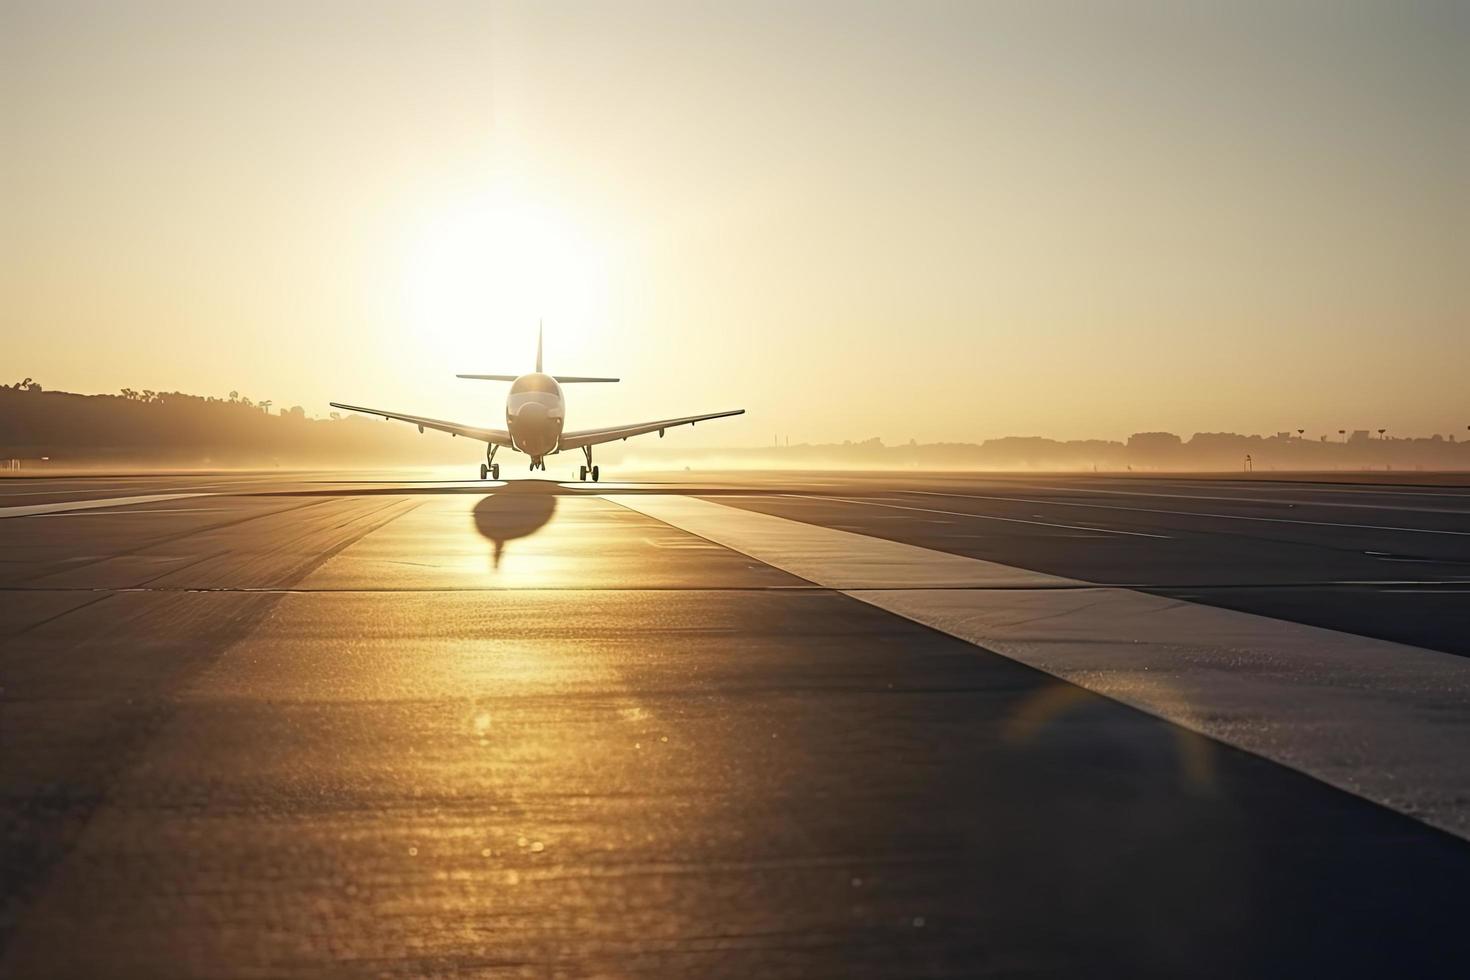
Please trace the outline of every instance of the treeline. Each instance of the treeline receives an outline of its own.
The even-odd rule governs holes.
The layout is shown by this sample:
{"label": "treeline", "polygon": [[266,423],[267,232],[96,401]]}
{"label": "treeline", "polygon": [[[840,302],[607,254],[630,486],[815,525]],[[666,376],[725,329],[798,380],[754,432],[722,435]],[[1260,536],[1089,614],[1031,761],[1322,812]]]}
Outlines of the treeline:
{"label": "treeline", "polygon": [[689,451],[673,447],[628,443],[624,455],[630,462],[654,468],[669,462],[709,468],[755,466],[778,469],[881,468],[1124,472],[1129,471],[1228,472],[1257,471],[1410,470],[1441,471],[1470,470],[1470,442],[1440,435],[1418,438],[1394,438],[1363,431],[1310,440],[1294,432],[1267,436],[1226,433],[1197,433],[1187,440],[1166,432],[1136,433],[1125,441],[1097,440],[1060,441],[1041,437],[1004,437],[977,443],[948,443],[885,445],[880,439],[834,444],[806,444],[734,450]]}
{"label": "treeline", "polygon": [[345,465],[356,463],[467,463],[483,453],[482,444],[461,440],[421,439],[412,426],[349,415],[314,420],[300,405],[276,410],[270,400],[254,401],[234,391],[227,397],[206,397],[177,392],[123,389],[118,395],[87,395],[44,390],[30,378],[13,385],[0,385],[0,459],[41,460],[71,466],[107,465],[126,462],[210,466]]}
{"label": "treeline", "polygon": [[[185,466],[356,465],[475,465],[484,452],[482,444],[433,433],[421,437],[411,425],[352,415],[311,418],[300,405],[284,409],[232,392],[225,398],[125,388],[115,396],[46,391],[29,378],[12,385],[0,385],[0,460],[40,460],[67,466],[103,466],[128,462]],[[1136,433],[1124,441],[1094,440],[1060,441],[1039,437],[1006,437],[982,442],[885,445],[881,440],[741,449],[701,450],[647,440],[613,444],[599,450],[606,462],[638,466],[755,466],[771,468],[872,468],[1054,470],[1299,471],[1364,470],[1470,470],[1470,438],[1457,440],[1455,435],[1399,438],[1382,431],[1356,430],[1306,439],[1301,432],[1282,432],[1269,436],[1198,432],[1186,440],[1167,432]]]}

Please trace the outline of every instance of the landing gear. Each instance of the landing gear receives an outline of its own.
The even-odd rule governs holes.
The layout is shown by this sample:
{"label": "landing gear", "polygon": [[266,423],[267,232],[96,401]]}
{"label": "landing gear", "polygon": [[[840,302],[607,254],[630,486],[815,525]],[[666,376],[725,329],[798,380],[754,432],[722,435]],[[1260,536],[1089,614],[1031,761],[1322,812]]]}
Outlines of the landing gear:
{"label": "landing gear", "polygon": [[480,478],[483,480],[487,478],[499,481],[499,464],[494,462],[494,456],[499,446],[492,444],[487,444],[486,458],[486,462],[480,465]]}
{"label": "landing gear", "polygon": [[586,460],[585,465],[581,466],[579,470],[579,480],[585,483],[590,472],[592,482],[598,482],[599,478],[599,467],[592,464],[592,446],[584,446],[583,449]]}
{"label": "landing gear", "polygon": [[585,465],[579,467],[579,482],[586,482],[588,469]]}
{"label": "landing gear", "polygon": [[490,465],[490,473],[491,479],[498,481],[500,479],[499,470],[500,468],[498,463]]}
{"label": "landing gear", "polygon": [[483,480],[487,479],[489,468],[486,464],[482,463],[479,468],[480,474],[480,479]]}

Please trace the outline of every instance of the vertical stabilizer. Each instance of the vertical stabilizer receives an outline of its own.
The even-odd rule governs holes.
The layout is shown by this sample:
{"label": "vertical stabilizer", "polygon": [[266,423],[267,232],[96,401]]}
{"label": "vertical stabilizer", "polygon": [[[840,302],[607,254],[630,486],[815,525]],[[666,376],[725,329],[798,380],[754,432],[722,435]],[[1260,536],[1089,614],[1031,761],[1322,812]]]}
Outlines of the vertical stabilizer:
{"label": "vertical stabilizer", "polygon": [[538,320],[538,337],[535,370],[538,374],[543,371],[542,352],[543,328],[542,321]]}

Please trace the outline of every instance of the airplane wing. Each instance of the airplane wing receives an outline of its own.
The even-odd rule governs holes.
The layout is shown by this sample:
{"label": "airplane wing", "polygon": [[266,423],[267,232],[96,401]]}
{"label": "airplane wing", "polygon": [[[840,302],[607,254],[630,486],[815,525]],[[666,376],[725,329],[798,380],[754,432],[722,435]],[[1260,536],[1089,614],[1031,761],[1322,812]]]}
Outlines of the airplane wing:
{"label": "airplane wing", "polygon": [[563,433],[559,445],[559,450],[570,450],[619,440],[634,436],[707,420],[743,414],[745,409],[734,410],[655,421],[630,425]]}
{"label": "airplane wing", "polygon": [[428,428],[446,432],[456,436],[463,436],[499,446],[511,447],[512,443],[508,432],[497,429],[468,426],[452,422],[358,406],[332,402],[332,407],[358,413],[381,416],[387,419],[404,421],[416,425],[422,430]]}

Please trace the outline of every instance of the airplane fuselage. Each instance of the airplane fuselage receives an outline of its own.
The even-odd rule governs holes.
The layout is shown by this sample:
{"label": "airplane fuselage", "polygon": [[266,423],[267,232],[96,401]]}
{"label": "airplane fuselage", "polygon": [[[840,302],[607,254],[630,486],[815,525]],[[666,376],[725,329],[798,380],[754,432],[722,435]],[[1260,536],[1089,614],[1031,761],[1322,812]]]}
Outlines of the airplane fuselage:
{"label": "airplane fuselage", "polygon": [[541,464],[543,456],[557,451],[565,420],[565,400],[560,386],[552,376],[538,372],[519,376],[512,384],[506,403],[506,424],[514,448],[532,458],[533,464]]}

